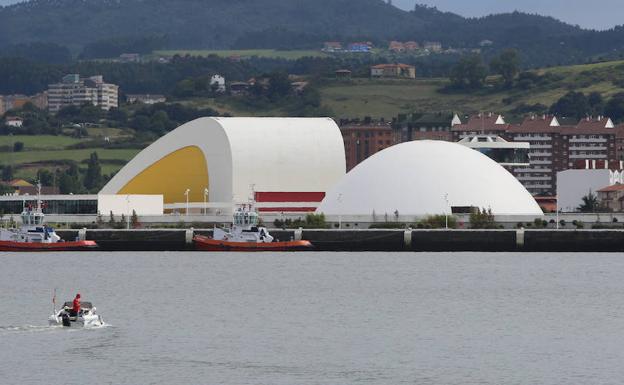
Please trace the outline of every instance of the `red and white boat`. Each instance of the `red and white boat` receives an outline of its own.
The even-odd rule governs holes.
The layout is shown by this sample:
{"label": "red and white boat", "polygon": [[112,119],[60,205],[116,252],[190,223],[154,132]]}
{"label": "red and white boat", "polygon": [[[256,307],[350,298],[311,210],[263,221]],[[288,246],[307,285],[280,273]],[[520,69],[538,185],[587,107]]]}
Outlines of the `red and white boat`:
{"label": "red and white boat", "polygon": [[312,249],[311,241],[303,240],[277,241],[269,234],[266,228],[258,226],[258,214],[249,208],[240,208],[234,214],[233,223],[230,229],[226,230],[215,227],[213,231],[213,237],[198,235],[194,236],[193,240],[196,249],[204,251],[300,251]]}
{"label": "red and white boat", "polygon": [[98,247],[94,241],[85,240],[81,241],[63,241],[55,232],[53,228],[47,226],[44,222],[45,216],[42,210],[41,200],[37,197],[37,206],[34,208],[25,206],[21,215],[22,225],[18,228],[4,229],[0,229],[0,251],[29,251],[33,252],[40,251],[79,251],[92,249]]}

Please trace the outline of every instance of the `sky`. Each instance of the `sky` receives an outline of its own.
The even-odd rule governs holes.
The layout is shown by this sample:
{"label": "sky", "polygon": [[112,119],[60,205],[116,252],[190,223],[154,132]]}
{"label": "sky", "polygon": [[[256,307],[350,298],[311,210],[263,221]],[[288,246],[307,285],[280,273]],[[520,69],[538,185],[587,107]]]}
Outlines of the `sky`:
{"label": "sky", "polygon": [[[624,14],[624,0],[393,0],[393,4],[404,9],[413,9],[416,2],[436,7],[441,10],[453,12],[468,17],[482,16],[494,13],[509,12],[516,10],[551,16],[571,24],[577,24],[584,28],[603,29],[608,29],[617,25],[624,24],[624,18],[620,15]],[[4,5],[17,2],[19,0],[0,0],[0,4]]]}
{"label": "sky", "polygon": [[482,16],[494,13],[510,12],[516,10],[550,16],[571,24],[577,24],[584,28],[603,29],[608,29],[624,23],[622,16],[624,12],[624,0],[415,0],[393,0],[393,4],[403,9],[413,9],[416,2],[436,7],[443,11],[448,11],[469,17]]}

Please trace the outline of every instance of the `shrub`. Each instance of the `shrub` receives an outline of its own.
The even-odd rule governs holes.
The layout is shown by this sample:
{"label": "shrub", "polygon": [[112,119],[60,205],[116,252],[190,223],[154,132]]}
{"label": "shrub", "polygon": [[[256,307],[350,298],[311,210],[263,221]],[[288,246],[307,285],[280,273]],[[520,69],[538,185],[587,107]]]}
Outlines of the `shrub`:
{"label": "shrub", "polygon": [[457,221],[455,217],[450,215],[449,216],[441,215],[432,215],[428,216],[420,222],[427,228],[446,228],[446,222],[448,219],[448,228],[457,228]]}
{"label": "shrub", "polygon": [[491,209],[480,209],[476,208],[478,209],[470,214],[470,227],[474,229],[492,229],[497,228]]}
{"label": "shrub", "polygon": [[19,141],[17,142],[15,142],[13,146],[13,151],[16,152],[21,152],[24,148],[24,143]]}

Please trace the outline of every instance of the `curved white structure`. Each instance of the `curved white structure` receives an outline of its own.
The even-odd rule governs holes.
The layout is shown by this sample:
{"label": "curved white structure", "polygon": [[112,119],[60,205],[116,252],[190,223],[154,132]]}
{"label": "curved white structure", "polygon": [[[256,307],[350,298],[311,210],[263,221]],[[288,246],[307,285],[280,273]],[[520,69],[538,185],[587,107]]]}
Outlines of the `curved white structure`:
{"label": "curved white structure", "polygon": [[324,195],[345,173],[345,158],[342,138],[339,128],[331,118],[211,118],[196,119],[181,126],[159,139],[141,152],[113,177],[100,194],[163,194],[165,204],[186,202],[187,196],[190,202],[203,202],[206,197],[208,201],[225,203],[248,202],[254,194],[264,193],[265,202],[295,203],[301,206],[316,201],[313,207],[306,211],[313,211]]}
{"label": "curved white structure", "polygon": [[391,215],[397,211],[401,215],[413,215],[418,216],[451,213],[451,207],[469,207],[490,208],[495,215],[542,215],[542,211],[534,199],[515,177],[490,158],[465,146],[449,142],[424,140],[403,143],[386,149],[370,157],[350,171],[327,195],[317,210],[328,215],[382,215],[387,214]]}

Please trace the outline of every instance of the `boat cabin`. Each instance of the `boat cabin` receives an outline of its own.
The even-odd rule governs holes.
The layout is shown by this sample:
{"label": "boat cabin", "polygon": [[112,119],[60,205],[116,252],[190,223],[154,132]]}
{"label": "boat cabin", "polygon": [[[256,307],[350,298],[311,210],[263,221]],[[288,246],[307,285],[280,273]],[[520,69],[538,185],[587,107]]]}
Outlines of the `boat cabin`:
{"label": "boat cabin", "polygon": [[242,227],[257,226],[258,224],[259,218],[258,214],[254,211],[247,211],[239,210],[234,213],[233,221],[233,225]]}
{"label": "boat cabin", "polygon": [[43,225],[44,219],[44,215],[42,212],[28,211],[24,211],[21,215],[22,222],[24,226],[39,226]]}

